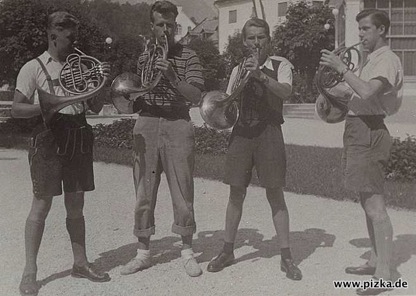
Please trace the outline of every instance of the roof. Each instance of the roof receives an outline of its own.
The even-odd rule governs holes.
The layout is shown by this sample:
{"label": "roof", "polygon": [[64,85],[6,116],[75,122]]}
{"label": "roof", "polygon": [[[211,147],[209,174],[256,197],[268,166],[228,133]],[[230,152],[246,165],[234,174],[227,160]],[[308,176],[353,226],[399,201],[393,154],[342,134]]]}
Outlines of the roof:
{"label": "roof", "polygon": [[216,0],[214,3],[215,6],[229,3],[244,2],[253,1],[251,0]]}
{"label": "roof", "polygon": [[331,8],[338,8],[343,5],[345,0],[329,0],[328,5]]}
{"label": "roof", "polygon": [[193,29],[192,29],[190,33],[202,33],[200,32],[214,33],[216,30],[217,32],[219,22],[218,19],[206,19],[200,23]]}

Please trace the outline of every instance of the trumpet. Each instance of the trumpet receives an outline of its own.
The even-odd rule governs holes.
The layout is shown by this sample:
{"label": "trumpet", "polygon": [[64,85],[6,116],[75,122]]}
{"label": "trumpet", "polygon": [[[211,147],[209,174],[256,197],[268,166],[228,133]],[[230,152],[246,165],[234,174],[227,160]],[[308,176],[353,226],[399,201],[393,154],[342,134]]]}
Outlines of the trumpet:
{"label": "trumpet", "polygon": [[[344,80],[342,76],[330,67],[321,65],[318,70],[315,80],[315,84],[320,94],[317,99],[315,105],[315,111],[321,119],[328,123],[337,123],[343,121],[348,111],[348,102],[353,92],[352,90]],[[356,72],[359,69],[362,62],[362,56],[359,48],[356,48],[363,42],[359,42],[349,47],[341,47],[333,51],[334,54],[339,56],[339,57],[343,62],[352,72]],[[337,93],[337,96],[336,96],[331,93]],[[356,56],[356,61],[354,61],[354,56]]]}
{"label": "trumpet", "polygon": [[[248,59],[247,56],[238,66],[237,74],[232,86],[232,92],[230,95],[218,90],[211,91],[206,93],[202,96],[199,108],[200,114],[204,121],[213,128],[221,130],[228,129],[234,126],[238,119],[239,115],[238,100],[242,92],[253,73],[245,68],[245,66]],[[257,57],[259,57],[261,48],[256,46],[256,51]]]}
{"label": "trumpet", "polygon": [[133,114],[133,103],[136,99],[153,90],[160,81],[163,74],[162,71],[155,69],[155,62],[160,58],[167,59],[168,52],[169,48],[168,43],[167,34],[165,34],[165,42],[163,46],[157,43],[149,46],[146,42],[145,52],[144,50],[145,60],[144,65],[140,76],[131,72],[125,72],[117,76],[113,81],[111,85],[111,98],[114,105],[119,112],[125,114]]}
{"label": "trumpet", "polygon": [[54,114],[63,108],[70,105],[87,100],[97,95],[104,86],[107,80],[103,73],[100,61],[93,57],[87,55],[78,49],[74,48],[76,52],[69,55],[60,72],[59,79],[59,83],[63,90],[72,96],[59,96],[48,93],[38,87],[37,88],[41,113],[45,125],[48,126]]}

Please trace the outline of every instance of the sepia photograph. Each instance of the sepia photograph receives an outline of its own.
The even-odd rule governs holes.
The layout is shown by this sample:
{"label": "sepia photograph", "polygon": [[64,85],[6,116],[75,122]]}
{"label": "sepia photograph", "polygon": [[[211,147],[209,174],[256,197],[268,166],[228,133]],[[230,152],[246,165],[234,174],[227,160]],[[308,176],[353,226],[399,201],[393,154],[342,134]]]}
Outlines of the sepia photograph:
{"label": "sepia photograph", "polygon": [[0,295],[9,296],[195,296],[254,296],[416,295],[416,0],[0,0],[0,265]]}

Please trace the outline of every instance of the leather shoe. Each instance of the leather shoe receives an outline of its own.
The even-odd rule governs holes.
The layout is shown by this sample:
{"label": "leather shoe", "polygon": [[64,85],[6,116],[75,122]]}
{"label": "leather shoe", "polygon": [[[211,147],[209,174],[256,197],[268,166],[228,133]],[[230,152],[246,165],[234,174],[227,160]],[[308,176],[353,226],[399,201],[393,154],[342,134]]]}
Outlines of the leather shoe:
{"label": "leather shoe", "polygon": [[36,280],[36,273],[32,273],[30,274],[23,275],[19,286],[19,290],[21,295],[24,296],[37,296],[39,291],[39,286]]}
{"label": "leather shoe", "polygon": [[302,278],[302,274],[299,268],[294,264],[293,259],[282,259],[281,262],[281,271],[286,273],[286,275],[289,279],[296,280],[301,280]]}
{"label": "leather shoe", "polygon": [[212,272],[217,272],[223,270],[224,268],[234,263],[235,257],[233,253],[229,254],[225,253],[226,252],[221,252],[218,256],[209,263],[207,267],[207,271]]}
{"label": "leather shoe", "polygon": [[364,264],[364,265],[356,267],[348,267],[344,270],[347,274],[364,275],[374,275],[376,268],[374,267],[369,266],[368,264]]}
{"label": "leather shoe", "polygon": [[85,278],[91,281],[96,282],[105,282],[110,281],[110,277],[109,277],[108,273],[99,273],[98,271],[94,270],[93,266],[91,264],[87,263],[86,265],[82,266],[78,266],[74,265],[71,274],[71,276],[78,278]]}

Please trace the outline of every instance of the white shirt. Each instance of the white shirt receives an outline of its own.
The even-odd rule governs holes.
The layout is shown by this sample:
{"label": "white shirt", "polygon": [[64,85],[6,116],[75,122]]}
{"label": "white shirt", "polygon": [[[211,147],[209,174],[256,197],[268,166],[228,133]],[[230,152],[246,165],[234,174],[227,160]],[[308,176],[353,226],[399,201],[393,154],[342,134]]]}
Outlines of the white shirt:
{"label": "white shirt", "polygon": [[[264,63],[260,67],[261,70],[265,67],[274,72],[274,69],[272,60],[282,61],[280,62],[276,77],[273,78],[280,83],[288,83],[292,88],[292,73],[293,65],[286,59],[282,57],[276,56],[268,56]],[[230,77],[226,93],[230,95],[232,92],[232,88],[237,75],[238,70],[238,66],[234,67]]]}
{"label": "white shirt", "polygon": [[367,82],[373,79],[378,79],[382,81],[384,86],[383,90],[369,98],[365,101],[356,95],[354,95],[349,105],[350,110],[352,111],[354,115],[391,115],[397,113],[401,105],[403,96],[403,69],[399,58],[388,46],[384,46],[369,54],[360,74],[359,77],[363,80]]}
{"label": "white shirt", "polygon": [[[34,59],[26,63],[21,69],[18,75],[15,88],[28,98],[31,104],[39,104],[38,92],[36,90],[36,86],[49,93],[50,91],[46,75],[38,61]],[[46,50],[39,58],[45,66],[52,80],[58,79],[61,70],[64,64],[53,59],[49,53]],[[75,115],[84,112],[84,105],[81,101],[80,103],[75,103],[60,110],[59,113]],[[64,91],[61,86],[54,86],[55,96],[71,96]]]}

